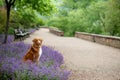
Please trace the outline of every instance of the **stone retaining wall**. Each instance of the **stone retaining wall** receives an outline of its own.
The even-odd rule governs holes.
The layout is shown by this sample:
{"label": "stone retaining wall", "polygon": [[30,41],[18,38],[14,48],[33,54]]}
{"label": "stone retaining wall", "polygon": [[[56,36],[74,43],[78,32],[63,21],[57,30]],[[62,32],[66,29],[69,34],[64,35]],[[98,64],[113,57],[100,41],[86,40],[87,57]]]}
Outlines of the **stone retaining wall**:
{"label": "stone retaining wall", "polygon": [[75,38],[76,37],[87,40],[98,43],[110,46],[117,48],[120,48],[120,37],[107,36],[94,34],[87,33],[81,32],[76,32],[75,34]]}
{"label": "stone retaining wall", "polygon": [[54,34],[60,36],[64,36],[64,32],[60,30],[51,28],[49,28],[49,31]]}

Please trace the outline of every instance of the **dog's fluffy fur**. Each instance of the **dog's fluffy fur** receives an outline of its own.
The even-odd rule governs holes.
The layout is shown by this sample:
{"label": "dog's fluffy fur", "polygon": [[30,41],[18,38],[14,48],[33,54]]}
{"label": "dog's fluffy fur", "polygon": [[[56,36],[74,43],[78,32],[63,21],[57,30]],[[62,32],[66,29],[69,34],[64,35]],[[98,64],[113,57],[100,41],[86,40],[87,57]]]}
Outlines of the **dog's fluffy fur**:
{"label": "dog's fluffy fur", "polygon": [[29,50],[28,51],[23,58],[23,60],[24,62],[28,60],[32,60],[30,61],[35,62],[38,64],[40,57],[42,53],[42,47],[41,49],[42,45],[42,42],[43,40],[39,38],[35,38],[34,40],[33,38],[33,44]]}

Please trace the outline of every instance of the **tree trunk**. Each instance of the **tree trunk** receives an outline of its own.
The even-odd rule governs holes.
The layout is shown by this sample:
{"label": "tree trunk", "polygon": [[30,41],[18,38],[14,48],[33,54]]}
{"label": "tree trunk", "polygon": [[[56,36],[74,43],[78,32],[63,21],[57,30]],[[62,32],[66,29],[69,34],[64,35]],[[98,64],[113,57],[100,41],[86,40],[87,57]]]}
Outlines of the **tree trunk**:
{"label": "tree trunk", "polygon": [[8,35],[9,26],[10,14],[10,10],[12,5],[14,5],[15,1],[16,0],[5,0],[6,6],[7,17],[5,30],[5,35],[4,42],[2,43],[7,43]]}
{"label": "tree trunk", "polygon": [[7,5],[7,17],[5,30],[5,35],[4,42],[2,43],[7,43],[8,34],[9,26],[10,13],[10,7],[11,6]]}

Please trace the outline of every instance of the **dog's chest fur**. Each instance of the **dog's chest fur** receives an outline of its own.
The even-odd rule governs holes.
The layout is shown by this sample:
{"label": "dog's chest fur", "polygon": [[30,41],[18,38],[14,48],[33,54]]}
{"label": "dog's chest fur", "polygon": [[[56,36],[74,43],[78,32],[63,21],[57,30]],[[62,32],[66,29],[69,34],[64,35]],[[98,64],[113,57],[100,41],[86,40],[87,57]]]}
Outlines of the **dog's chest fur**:
{"label": "dog's chest fur", "polygon": [[38,60],[39,60],[42,54],[42,48],[40,46],[39,52],[39,56]]}

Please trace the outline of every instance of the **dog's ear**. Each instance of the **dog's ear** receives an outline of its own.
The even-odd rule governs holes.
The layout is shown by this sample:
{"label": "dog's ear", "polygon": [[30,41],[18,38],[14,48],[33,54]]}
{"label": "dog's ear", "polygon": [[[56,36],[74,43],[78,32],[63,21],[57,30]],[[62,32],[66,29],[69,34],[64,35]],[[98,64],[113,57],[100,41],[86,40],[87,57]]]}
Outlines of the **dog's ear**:
{"label": "dog's ear", "polygon": [[36,38],[31,41],[36,42],[37,39]]}

